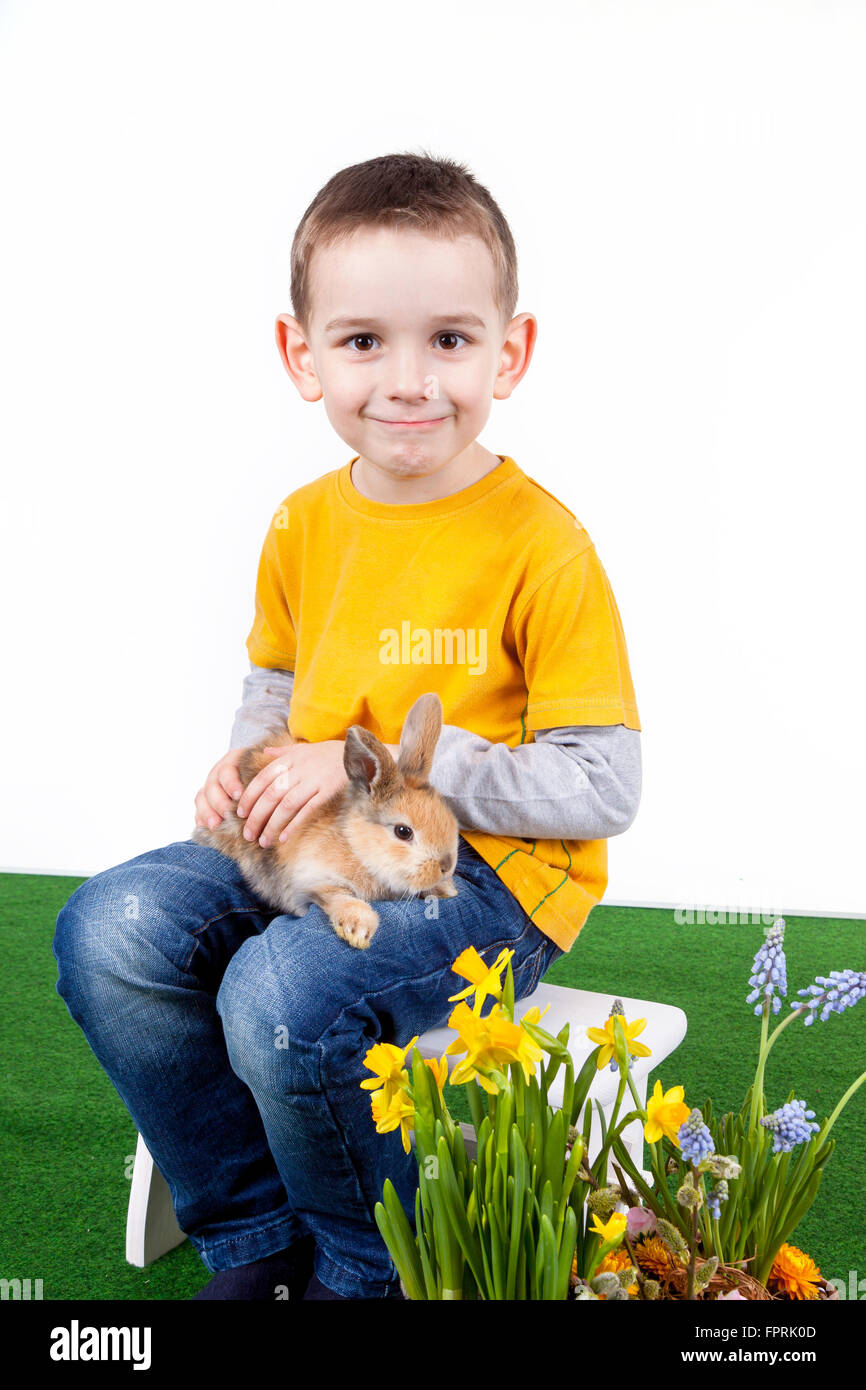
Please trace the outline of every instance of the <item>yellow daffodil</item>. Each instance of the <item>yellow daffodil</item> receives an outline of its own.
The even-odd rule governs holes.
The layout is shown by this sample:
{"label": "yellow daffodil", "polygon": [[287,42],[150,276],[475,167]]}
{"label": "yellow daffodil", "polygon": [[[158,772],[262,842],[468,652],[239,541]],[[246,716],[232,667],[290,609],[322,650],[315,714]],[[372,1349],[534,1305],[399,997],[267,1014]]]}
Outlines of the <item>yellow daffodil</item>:
{"label": "yellow daffodil", "polygon": [[626,1230],[627,1218],[625,1213],[614,1212],[606,1223],[602,1223],[597,1214],[592,1214],[592,1232],[601,1236],[603,1244],[619,1241],[624,1237]]}
{"label": "yellow daffodil", "polygon": [[[586,1028],[586,1036],[593,1042],[601,1044],[601,1048],[597,1062],[597,1069],[601,1070],[615,1057],[616,1039],[614,1028],[614,1016],[610,1016],[606,1021],[603,1029],[595,1028]],[[629,1024],[622,1015],[618,1015],[625,1036],[628,1053],[636,1057],[647,1057],[652,1055],[650,1049],[634,1040],[645,1028],[647,1020],[641,1018]]]}
{"label": "yellow daffodil", "polygon": [[526,1022],[537,1025],[549,1010],[551,1006],[548,1003],[543,1010],[539,1010],[539,1006],[533,1006],[524,1013],[520,1022]]}
{"label": "yellow daffodil", "polygon": [[377,1132],[381,1134],[395,1130],[399,1125],[404,1151],[408,1154],[410,1150],[409,1130],[414,1127],[414,1106],[407,1092],[399,1090],[386,1100],[384,1088],[371,1097],[371,1109]]}
{"label": "yellow daffodil", "polygon": [[459,1034],[446,1050],[446,1056],[466,1052],[466,1056],[455,1068],[451,1077],[451,1084],[458,1085],[475,1078],[488,1093],[496,1094],[499,1087],[483,1072],[493,1069],[501,1070],[514,1061],[521,1065],[527,1080],[533,1075],[542,1051],[525,1030],[504,1016],[497,1005],[482,1019],[463,1002],[457,1004],[448,1021],[449,1026]]}
{"label": "yellow daffodil", "polygon": [[426,1066],[430,1069],[433,1074],[440,1092],[441,1092],[448,1077],[449,1072],[448,1063],[444,1054],[441,1059],[424,1059]]}
{"label": "yellow daffodil", "polygon": [[404,1070],[407,1056],[419,1038],[416,1034],[404,1049],[391,1044],[378,1043],[368,1050],[363,1060],[363,1065],[376,1074],[359,1082],[362,1089],[375,1090],[384,1087],[385,1105],[389,1102],[394,1094],[405,1087],[409,1078]]}
{"label": "yellow daffodil", "polygon": [[449,996],[449,1003],[462,1000],[475,993],[473,1012],[479,1016],[485,999],[490,994],[499,1000],[503,988],[501,976],[513,955],[513,950],[503,948],[492,964],[486,965],[476,949],[470,946],[461,953],[453,963],[452,971],[471,982],[469,986],[453,996]]}
{"label": "yellow daffodil", "polygon": [[679,1128],[690,1114],[690,1107],[684,1103],[684,1088],[681,1086],[673,1087],[663,1094],[660,1080],[656,1080],[653,1093],[647,1103],[647,1113],[648,1117],[644,1130],[644,1136],[647,1142],[652,1143],[660,1139],[664,1133],[678,1148],[679,1142],[677,1135]]}

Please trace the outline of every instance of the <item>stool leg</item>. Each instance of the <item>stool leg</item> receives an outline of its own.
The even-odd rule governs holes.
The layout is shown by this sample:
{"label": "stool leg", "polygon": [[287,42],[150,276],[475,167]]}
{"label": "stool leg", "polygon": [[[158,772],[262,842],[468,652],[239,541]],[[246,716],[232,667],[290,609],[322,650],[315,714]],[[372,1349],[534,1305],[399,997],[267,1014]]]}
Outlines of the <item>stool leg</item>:
{"label": "stool leg", "polygon": [[140,1133],[137,1144],[127,1217],[126,1238],[126,1260],[137,1267],[145,1267],[187,1239],[176,1221],[169,1187],[153,1160]]}

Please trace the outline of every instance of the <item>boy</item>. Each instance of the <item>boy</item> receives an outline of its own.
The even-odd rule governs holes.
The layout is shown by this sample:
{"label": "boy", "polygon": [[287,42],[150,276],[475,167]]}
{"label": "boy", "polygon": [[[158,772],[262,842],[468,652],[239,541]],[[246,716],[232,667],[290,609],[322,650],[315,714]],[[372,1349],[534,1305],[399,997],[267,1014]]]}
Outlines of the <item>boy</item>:
{"label": "boy", "polygon": [[[572,514],[507,456],[491,454],[476,441],[495,399],[508,398],[528,367],[537,327],[530,313],[514,316],[517,282],[515,246],[500,209],[464,166],[406,153],[378,158],[338,172],[302,217],[292,249],[292,315],[279,315],[275,330],[283,363],[304,400],[322,399],[335,431],[356,452],[348,464],[291,492],[269,526],[260,558],[244,700],[230,742],[196,797],[196,824],[215,824],[236,797],[250,837],[266,845],[292,834],[346,780],[342,754],[348,726],[362,723],[397,756],[402,721],[418,694],[436,689],[445,718],[430,777],[459,820],[456,898],[437,900],[435,917],[424,900],[376,903],[381,923],[367,950],[350,948],[315,905],[301,919],[268,911],[245,884],[232,859],[189,840],[149,852],[87,880],[60,913],[54,946],[59,991],[124,1101],[170,1187],[179,1223],[215,1276],[197,1297],[271,1300],[280,1284],[304,1299],[399,1297],[399,1284],[372,1212],[388,1176],[413,1221],[417,1167],[396,1133],[375,1132],[362,1059],[376,1041],[398,1044],[446,1022],[462,982],[449,967],[469,944],[491,961],[503,946],[513,950],[515,997],[525,997],[573,939],[606,886],[606,838],[632,823],[640,793],[639,721],[618,610],[591,540]],[[241,750],[287,719],[300,744],[280,751],[244,791],[236,773]]]}

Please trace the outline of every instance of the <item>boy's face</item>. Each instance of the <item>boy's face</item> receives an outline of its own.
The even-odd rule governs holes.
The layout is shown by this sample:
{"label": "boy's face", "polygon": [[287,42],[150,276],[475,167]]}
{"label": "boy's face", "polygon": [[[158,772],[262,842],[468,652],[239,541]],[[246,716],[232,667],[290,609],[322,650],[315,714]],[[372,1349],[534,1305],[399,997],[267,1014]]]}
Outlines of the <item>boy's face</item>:
{"label": "boy's face", "polygon": [[494,265],[486,245],[475,235],[446,240],[409,230],[362,228],[341,244],[315,251],[311,268],[311,320],[307,339],[294,318],[282,314],[277,321],[277,338],[284,363],[305,400],[324,398],[327,415],[336,432],[362,459],[398,478],[425,475],[471,452],[489,416],[493,398],[507,398],[528,366],[536,330],[534,317],[524,313],[505,325],[494,301]]}

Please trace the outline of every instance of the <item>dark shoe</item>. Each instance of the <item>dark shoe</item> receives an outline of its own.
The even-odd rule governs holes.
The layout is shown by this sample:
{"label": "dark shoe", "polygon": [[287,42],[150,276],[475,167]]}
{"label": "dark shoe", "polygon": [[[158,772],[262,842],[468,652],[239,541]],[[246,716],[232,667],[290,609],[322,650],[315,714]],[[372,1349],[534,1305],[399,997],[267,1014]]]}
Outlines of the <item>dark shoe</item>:
{"label": "dark shoe", "polygon": [[[314,1273],[304,1296],[304,1301],[323,1301],[327,1300],[340,1301],[355,1301],[350,1298],[336,1293],[322,1283]],[[405,1299],[400,1287],[399,1281],[395,1281],[387,1293],[383,1297],[393,1299]]]}
{"label": "dark shoe", "polygon": [[252,1263],[216,1272],[208,1283],[193,1296],[193,1300],[228,1300],[277,1301],[277,1291],[280,1286],[287,1288],[289,1300],[301,1300],[313,1271],[314,1240],[310,1235],[296,1242],[288,1248]]}

